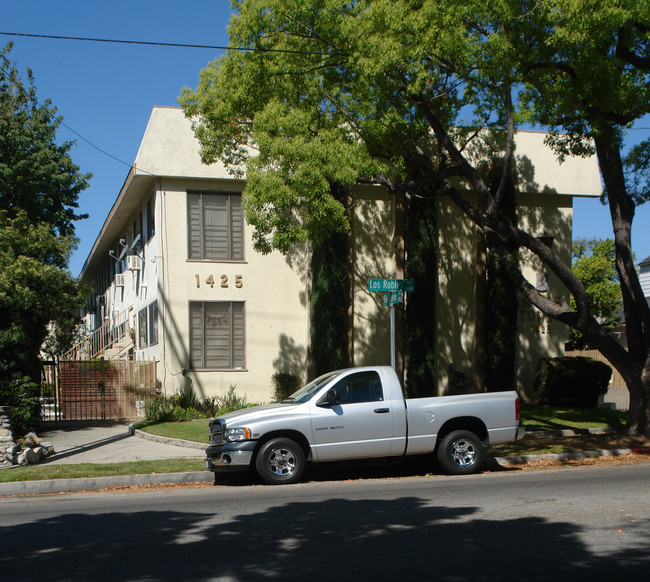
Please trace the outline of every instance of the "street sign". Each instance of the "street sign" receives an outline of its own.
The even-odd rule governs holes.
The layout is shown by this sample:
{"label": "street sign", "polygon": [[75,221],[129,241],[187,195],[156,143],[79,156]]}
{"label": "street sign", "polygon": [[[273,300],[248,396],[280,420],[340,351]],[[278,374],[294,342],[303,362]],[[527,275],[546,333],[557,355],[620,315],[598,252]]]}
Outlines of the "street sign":
{"label": "street sign", "polygon": [[401,303],[402,299],[402,293],[399,289],[398,290],[385,293],[383,297],[383,306]]}
{"label": "street sign", "polygon": [[375,292],[388,292],[397,291],[414,292],[414,280],[408,279],[382,279],[374,278],[368,280],[368,290]]}

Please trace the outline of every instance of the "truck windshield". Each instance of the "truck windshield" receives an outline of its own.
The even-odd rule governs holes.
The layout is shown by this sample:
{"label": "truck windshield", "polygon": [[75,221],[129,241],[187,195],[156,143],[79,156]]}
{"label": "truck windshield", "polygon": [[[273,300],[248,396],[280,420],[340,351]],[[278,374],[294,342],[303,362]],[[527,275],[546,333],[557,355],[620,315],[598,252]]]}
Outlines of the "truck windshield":
{"label": "truck windshield", "polygon": [[301,403],[310,400],[313,396],[321,387],[332,379],[337,374],[333,372],[330,372],[314,380],[310,383],[303,387],[282,402],[290,402],[294,403],[297,402]]}

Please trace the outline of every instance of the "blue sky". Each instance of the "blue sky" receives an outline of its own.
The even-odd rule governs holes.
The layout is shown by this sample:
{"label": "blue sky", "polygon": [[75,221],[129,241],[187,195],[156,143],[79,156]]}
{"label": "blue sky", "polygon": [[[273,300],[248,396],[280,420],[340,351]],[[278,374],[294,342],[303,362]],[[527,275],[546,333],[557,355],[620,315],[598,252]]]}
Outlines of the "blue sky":
{"label": "blue sky", "polygon": [[[89,214],[89,219],[78,222],[76,228],[80,243],[70,262],[71,273],[78,275],[117,196],[135,157],[153,106],[176,106],[179,93],[184,86],[197,87],[199,71],[220,54],[219,50],[130,45],[19,37],[0,35],[0,47],[12,40],[14,47],[10,56],[23,74],[29,66],[34,74],[39,100],[51,99],[67,127],[59,127],[59,140],[76,140],[71,155],[82,171],[93,173],[89,188],[80,196],[80,211]],[[1,32],[219,46],[225,46],[228,40],[226,28],[231,13],[229,0],[113,0],[107,3],[72,0],[22,0],[3,3]],[[611,237],[612,233],[608,210],[595,199],[574,201],[574,238]],[[647,226],[650,210],[650,206],[638,209],[633,230],[633,248],[639,261],[650,255],[650,230]],[[639,124],[644,129],[631,132],[630,137],[637,141],[650,135],[650,118]]]}

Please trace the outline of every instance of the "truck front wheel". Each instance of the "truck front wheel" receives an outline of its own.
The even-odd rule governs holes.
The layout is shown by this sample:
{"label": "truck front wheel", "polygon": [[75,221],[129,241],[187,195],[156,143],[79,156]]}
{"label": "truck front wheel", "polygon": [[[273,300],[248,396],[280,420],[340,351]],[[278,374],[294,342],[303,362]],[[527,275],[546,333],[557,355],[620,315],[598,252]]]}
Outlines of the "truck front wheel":
{"label": "truck front wheel", "polygon": [[464,430],[458,430],[452,432],[445,436],[440,444],[438,451],[438,459],[440,463],[447,472],[454,475],[471,474],[478,471],[482,462],[483,456],[483,446],[480,440],[474,433]]}
{"label": "truck front wheel", "polygon": [[255,464],[258,475],[264,482],[271,485],[296,483],[300,478],[305,468],[305,456],[301,447],[295,441],[285,438],[276,438],[264,443],[258,451]]}

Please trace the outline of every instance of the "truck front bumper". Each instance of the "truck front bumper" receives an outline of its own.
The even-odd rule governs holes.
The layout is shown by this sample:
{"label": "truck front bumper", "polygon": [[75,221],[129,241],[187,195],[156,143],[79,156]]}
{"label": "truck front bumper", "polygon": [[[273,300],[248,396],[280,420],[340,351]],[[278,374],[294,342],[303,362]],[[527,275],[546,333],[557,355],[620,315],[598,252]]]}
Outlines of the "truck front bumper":
{"label": "truck front bumper", "polygon": [[245,471],[249,469],[253,457],[256,441],[244,441],[242,442],[235,442],[209,446],[206,451],[205,467],[211,471]]}

